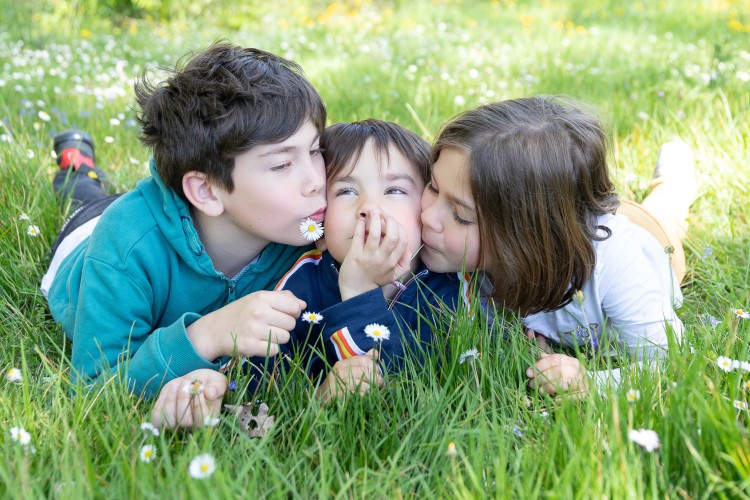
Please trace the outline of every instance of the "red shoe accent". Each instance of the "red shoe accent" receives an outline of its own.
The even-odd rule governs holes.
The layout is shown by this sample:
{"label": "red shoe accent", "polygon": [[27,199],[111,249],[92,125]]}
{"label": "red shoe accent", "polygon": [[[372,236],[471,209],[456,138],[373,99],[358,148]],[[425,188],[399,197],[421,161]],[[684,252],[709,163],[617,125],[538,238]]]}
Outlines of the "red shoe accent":
{"label": "red shoe accent", "polygon": [[82,164],[94,169],[95,167],[92,158],[83,155],[78,148],[71,147],[62,151],[58,159],[59,168],[66,171],[72,164],[74,170],[78,170]]}

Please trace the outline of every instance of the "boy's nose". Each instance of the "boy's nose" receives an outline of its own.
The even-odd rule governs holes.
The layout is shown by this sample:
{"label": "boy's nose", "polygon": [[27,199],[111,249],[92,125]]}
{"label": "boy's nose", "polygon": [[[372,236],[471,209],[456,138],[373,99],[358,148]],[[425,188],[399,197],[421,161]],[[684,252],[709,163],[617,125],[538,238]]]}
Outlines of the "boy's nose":
{"label": "boy's nose", "polygon": [[312,195],[325,190],[326,184],[325,165],[318,165],[313,159],[306,170],[308,173],[307,179],[305,181],[305,195]]}
{"label": "boy's nose", "polygon": [[374,200],[365,196],[361,198],[361,201],[357,213],[359,217],[365,217],[373,210],[378,210],[382,215],[386,215],[378,203]]}

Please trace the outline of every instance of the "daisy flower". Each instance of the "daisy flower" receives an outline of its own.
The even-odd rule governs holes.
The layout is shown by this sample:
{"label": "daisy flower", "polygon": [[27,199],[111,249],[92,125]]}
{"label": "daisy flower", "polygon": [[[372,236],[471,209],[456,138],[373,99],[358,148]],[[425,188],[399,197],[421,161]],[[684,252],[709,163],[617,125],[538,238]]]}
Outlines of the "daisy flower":
{"label": "daisy flower", "polygon": [[660,447],[660,443],[658,435],[654,430],[641,429],[639,430],[630,430],[628,433],[629,440],[642,447],[648,452],[652,452]]}
{"label": "daisy flower", "polygon": [[750,317],[750,312],[746,311],[742,309],[733,309],[733,311],[737,318],[745,319],[749,319]]}
{"label": "daisy flower", "polygon": [[146,432],[150,432],[151,433],[155,436],[159,436],[160,431],[149,422],[144,422],[140,424],[140,429]]}
{"label": "daisy flower", "polygon": [[719,368],[726,372],[731,372],[733,369],[733,361],[729,358],[724,356],[720,356],[717,360],[717,364]]}
{"label": "daisy flower", "polygon": [[639,390],[634,389],[630,389],[626,394],[626,398],[629,403],[632,403],[638,400],[639,400],[641,395]]}
{"label": "daisy flower", "polygon": [[321,238],[324,233],[324,229],[323,225],[319,222],[317,222],[310,218],[308,218],[301,222],[299,227],[299,231],[306,240],[312,242],[317,240]]}
{"label": "daisy flower", "polygon": [[308,312],[303,313],[302,318],[303,321],[313,324],[316,324],[320,322],[323,318],[324,317],[320,314],[315,312],[310,311],[306,311]]}
{"label": "daisy flower", "polygon": [[748,410],[748,403],[743,401],[735,400],[733,403],[734,408],[740,410]]}
{"label": "daisy flower", "polygon": [[14,383],[18,383],[22,382],[23,378],[21,370],[17,368],[9,368],[6,373],[6,377],[8,381]]}
{"label": "daisy flower", "polygon": [[738,368],[746,372],[750,372],[750,362],[746,361],[740,361],[739,364]]}
{"label": "daisy flower", "polygon": [[465,351],[460,355],[459,359],[459,363],[462,364],[467,361],[472,362],[480,356],[480,352],[476,348],[472,348]]}
{"label": "daisy flower", "polygon": [[372,339],[376,341],[389,340],[390,336],[390,332],[388,328],[383,325],[377,324],[370,324],[365,327],[364,331],[367,336]]}
{"label": "daisy flower", "polygon": [[11,427],[10,430],[11,439],[15,442],[17,442],[22,445],[25,446],[29,445],[31,440],[31,435],[22,427]]}
{"label": "daisy flower", "polygon": [[206,427],[216,427],[220,422],[220,418],[216,417],[213,417],[207,416],[204,418],[203,425]]}
{"label": "daisy flower", "polygon": [[457,456],[457,451],[456,446],[454,442],[449,442],[447,446],[446,455],[453,457]]}
{"label": "daisy flower", "polygon": [[30,217],[25,213],[21,213],[18,218],[19,221],[30,221]]}
{"label": "daisy flower", "polygon": [[195,479],[204,479],[209,477],[215,472],[215,459],[209,454],[204,454],[196,457],[190,462],[189,469],[189,474]]}
{"label": "daisy flower", "polygon": [[573,300],[579,305],[583,303],[585,299],[584,295],[582,290],[577,290],[574,294]]}
{"label": "daisy flower", "polygon": [[185,386],[184,385],[183,391],[188,392],[192,396],[196,396],[202,393],[204,388],[202,382],[198,380],[196,380]]}
{"label": "daisy flower", "polygon": [[27,234],[30,236],[35,237],[39,235],[40,233],[39,227],[35,225],[30,225],[27,230]]}
{"label": "daisy flower", "polygon": [[156,449],[154,445],[144,445],[141,449],[139,454],[139,458],[141,462],[150,463],[156,456]]}

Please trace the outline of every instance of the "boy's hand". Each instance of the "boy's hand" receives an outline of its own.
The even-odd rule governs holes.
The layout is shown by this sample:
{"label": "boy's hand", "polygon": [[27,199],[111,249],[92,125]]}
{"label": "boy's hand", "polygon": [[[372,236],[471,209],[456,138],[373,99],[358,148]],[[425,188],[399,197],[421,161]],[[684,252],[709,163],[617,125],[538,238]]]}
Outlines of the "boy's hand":
{"label": "boy's hand", "polygon": [[222,399],[228,388],[226,377],[220,373],[209,369],[200,369],[172,380],[164,386],[152,410],[152,423],[156,427],[178,428],[176,427],[194,428],[203,427],[206,418],[213,418],[219,415],[222,405]]}
{"label": "boy's hand", "polygon": [[290,291],[262,291],[249,294],[199,319],[187,328],[187,333],[197,352],[206,359],[211,361],[221,356],[232,356],[235,352],[235,346],[240,356],[275,356],[279,351],[279,345],[287,343],[290,338],[290,331],[294,329],[297,319],[306,306],[305,302],[295,297]]}
{"label": "boy's hand", "polygon": [[378,354],[374,348],[361,356],[356,356],[342,360],[336,362],[321,385],[317,388],[317,395],[326,403],[335,398],[341,397],[348,393],[356,392],[363,396],[372,386],[380,387],[384,386],[384,380],[377,367]]}
{"label": "boy's hand", "polygon": [[542,393],[553,395],[561,391],[567,391],[583,397],[588,391],[588,379],[585,368],[581,364],[578,359],[560,354],[548,354],[542,351],[541,358],[535,365],[528,368],[526,374],[530,379],[529,386],[538,390]]}
{"label": "boy's hand", "polygon": [[[342,300],[346,300],[353,297],[388,284],[399,278],[409,269],[410,257],[407,252],[408,240],[406,233],[402,226],[391,215],[383,218],[378,210],[373,210],[364,217],[360,217],[357,221],[350,249],[340,268],[339,279],[339,284]],[[367,235],[365,235],[368,219],[369,227]]]}

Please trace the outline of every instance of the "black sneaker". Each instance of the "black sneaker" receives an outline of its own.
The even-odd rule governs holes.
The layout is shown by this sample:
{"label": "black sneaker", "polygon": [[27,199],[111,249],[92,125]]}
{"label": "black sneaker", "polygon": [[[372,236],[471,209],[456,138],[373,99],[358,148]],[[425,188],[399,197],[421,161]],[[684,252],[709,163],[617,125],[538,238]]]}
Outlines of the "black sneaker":
{"label": "black sneaker", "polygon": [[57,163],[61,170],[65,171],[70,168],[100,182],[104,187],[106,180],[106,176],[103,171],[96,166],[93,140],[89,134],[79,130],[68,130],[54,136],[54,149],[57,159]]}

